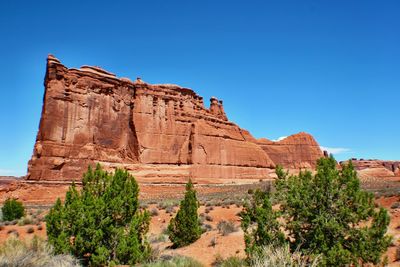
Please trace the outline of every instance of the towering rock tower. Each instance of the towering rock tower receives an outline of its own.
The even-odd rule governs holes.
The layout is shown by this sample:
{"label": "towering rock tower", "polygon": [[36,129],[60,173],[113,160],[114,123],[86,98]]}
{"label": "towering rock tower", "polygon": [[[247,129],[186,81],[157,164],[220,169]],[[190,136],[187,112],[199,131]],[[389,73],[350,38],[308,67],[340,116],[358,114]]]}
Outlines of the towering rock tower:
{"label": "towering rock tower", "polygon": [[125,78],[118,78],[113,74],[97,67],[84,66],[78,69],[69,69],[51,54],[47,60],[47,67],[45,79],[45,92],[41,120],[32,158],[29,162],[27,178],[33,180],[72,180],[79,179],[88,166],[99,162],[107,169],[118,167],[126,168],[141,181],[183,181],[190,177],[194,179],[258,179],[268,177],[273,170],[275,164],[249,133],[228,120],[223,108],[222,102],[212,97],[209,109],[204,106],[203,99],[190,89],[170,84],[151,85],[139,79],[133,82]]}

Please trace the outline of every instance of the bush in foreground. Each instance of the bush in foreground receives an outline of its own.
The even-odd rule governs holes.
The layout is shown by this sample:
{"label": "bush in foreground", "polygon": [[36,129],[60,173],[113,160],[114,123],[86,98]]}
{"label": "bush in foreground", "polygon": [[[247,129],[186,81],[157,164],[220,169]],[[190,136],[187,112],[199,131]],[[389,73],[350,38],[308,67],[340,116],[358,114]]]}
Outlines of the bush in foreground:
{"label": "bush in foreground", "polygon": [[255,254],[265,246],[270,245],[279,246],[283,245],[285,241],[285,237],[283,233],[280,229],[280,225],[277,219],[280,214],[272,209],[269,192],[265,192],[257,190],[253,193],[251,201],[244,204],[243,210],[240,214],[242,220],[241,225],[244,232],[244,238],[246,247],[245,250],[248,258]]}
{"label": "bush in foreground", "polygon": [[255,267],[273,267],[277,266],[294,267],[314,267],[319,266],[319,256],[311,260],[306,257],[298,252],[291,253],[288,245],[278,246],[271,246],[263,246],[256,254],[252,256],[250,262],[250,266]]}
{"label": "bush in foreground", "polygon": [[78,261],[69,255],[53,255],[53,248],[44,241],[36,237],[34,237],[29,243],[25,243],[21,241],[16,238],[9,238],[0,248],[0,266],[43,267],[41,266],[52,267],[76,267],[80,266]]}
{"label": "bush in foreground", "polygon": [[319,258],[310,261],[309,259],[298,252],[291,253],[288,245],[276,246],[270,245],[260,247],[258,251],[254,254],[250,254],[250,259],[246,261],[247,260],[237,257],[230,257],[224,260],[222,259],[217,259],[217,261],[214,265],[221,267],[240,267],[244,266],[255,267],[275,267],[279,266],[290,267],[314,267],[318,266],[319,262]]}
{"label": "bush in foreground", "polygon": [[169,224],[168,229],[169,237],[175,248],[176,247],[180,247],[188,245],[194,242],[200,238],[202,232],[197,211],[199,206],[195,189],[190,179],[186,186],[186,190],[184,198],[181,202],[179,210],[174,218],[172,218]]}
{"label": "bush in foreground", "polygon": [[25,209],[22,203],[23,202],[18,201],[15,199],[8,198],[4,203],[2,210],[3,220],[6,221],[11,221],[19,219],[24,216],[25,212]]}
{"label": "bush in foreground", "polygon": [[298,175],[289,175],[280,168],[276,170],[277,176],[275,197],[280,205],[279,211],[273,210],[267,193],[257,192],[253,200],[257,205],[247,205],[242,215],[243,220],[242,225],[245,232],[246,252],[254,256],[254,252],[260,250],[261,246],[282,244],[282,234],[286,233],[284,243],[289,244],[292,252],[297,250],[311,258],[321,255],[320,266],[341,266],[365,264],[370,263],[377,264],[390,244],[391,238],[386,234],[390,219],[386,210],[382,208],[375,208],[373,195],[362,190],[356,172],[351,163],[343,165],[341,170],[337,170],[337,162],[332,158],[321,158],[317,164],[317,172],[314,176],[311,172],[302,172]]}
{"label": "bush in foreground", "polygon": [[80,193],[73,184],[66,194],[66,198],[63,205],[59,198],[46,217],[48,241],[54,246],[56,253],[70,253],[76,257],[83,260],[85,264],[96,266],[127,264],[131,265],[146,260],[150,254],[150,246],[145,237],[149,229],[150,215],[146,212],[139,211],[138,195],[139,191],[138,185],[134,178],[128,172],[118,169],[112,174],[104,172],[99,164],[93,172],[90,166],[83,178],[83,187]]}

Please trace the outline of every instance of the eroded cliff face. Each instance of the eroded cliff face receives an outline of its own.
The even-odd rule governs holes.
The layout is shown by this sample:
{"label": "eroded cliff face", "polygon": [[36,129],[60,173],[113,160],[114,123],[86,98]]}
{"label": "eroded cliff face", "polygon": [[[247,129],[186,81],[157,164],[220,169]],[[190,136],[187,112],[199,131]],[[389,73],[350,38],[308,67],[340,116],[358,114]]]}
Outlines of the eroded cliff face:
{"label": "eroded cliff face", "polygon": [[313,169],[316,167],[316,163],[318,159],[324,156],[319,145],[311,135],[303,132],[289,136],[282,140],[275,142],[263,138],[256,141],[269,156],[276,165],[280,165],[287,169]]}
{"label": "eroded cliff face", "polygon": [[209,110],[204,107],[203,99],[190,89],[168,84],[154,85],[146,83],[139,79],[133,82],[125,78],[118,78],[113,74],[96,67],[83,66],[79,69],[68,69],[56,58],[48,56],[44,100],[41,120],[32,158],[28,165],[28,180],[79,180],[89,164],[101,163],[108,169],[119,167],[126,168],[141,180],[158,181],[184,181],[189,177],[196,179],[258,179],[268,177],[276,165],[249,133],[228,120],[223,108],[222,102],[212,97]]}
{"label": "eroded cliff face", "polygon": [[373,159],[356,159],[354,158],[350,160],[357,171],[360,177],[361,178],[365,178],[372,177],[376,178],[395,177],[400,177],[400,161],[388,161]]}

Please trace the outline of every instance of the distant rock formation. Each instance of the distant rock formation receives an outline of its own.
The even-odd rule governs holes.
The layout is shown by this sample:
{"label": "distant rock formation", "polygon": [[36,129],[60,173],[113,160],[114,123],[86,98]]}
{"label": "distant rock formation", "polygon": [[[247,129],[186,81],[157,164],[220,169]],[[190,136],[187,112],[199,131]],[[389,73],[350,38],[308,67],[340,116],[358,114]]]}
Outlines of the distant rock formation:
{"label": "distant rock formation", "polygon": [[373,177],[377,178],[386,177],[393,177],[395,176],[400,177],[400,161],[388,161],[373,159],[358,159],[354,158],[350,160],[361,178],[366,177]]}
{"label": "distant rock formation", "polygon": [[126,78],[118,78],[113,74],[98,67],[83,66],[79,69],[68,68],[63,65],[53,56],[49,55],[44,85],[45,91],[41,120],[32,158],[29,162],[27,180],[79,180],[89,164],[101,163],[108,169],[124,167],[142,181],[184,181],[189,177],[196,179],[257,179],[269,177],[277,163],[289,168],[314,168],[316,159],[324,155],[311,135],[303,133],[291,136],[279,142],[264,140],[257,140],[248,132],[228,120],[223,107],[223,101],[211,97],[209,109],[204,106],[203,99],[190,89],[168,84],[151,85],[138,78],[133,82]]}
{"label": "distant rock formation", "polygon": [[264,138],[258,140],[257,142],[269,156],[275,164],[280,165],[288,169],[313,169],[316,167],[316,163],[319,158],[324,157],[324,154],[321,150],[319,145],[311,135],[303,132],[286,137],[279,141],[274,142]]}

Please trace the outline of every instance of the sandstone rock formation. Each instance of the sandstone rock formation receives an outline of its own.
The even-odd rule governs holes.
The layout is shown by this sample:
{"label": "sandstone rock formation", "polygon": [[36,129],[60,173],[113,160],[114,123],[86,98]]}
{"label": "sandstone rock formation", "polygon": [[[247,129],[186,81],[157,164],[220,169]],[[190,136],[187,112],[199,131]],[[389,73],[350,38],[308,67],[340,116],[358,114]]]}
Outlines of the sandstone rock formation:
{"label": "sandstone rock formation", "polygon": [[396,177],[394,176],[400,177],[400,161],[388,161],[372,159],[357,159],[353,158],[351,161],[361,178],[366,177],[382,178],[389,177]]}
{"label": "sandstone rock formation", "polygon": [[303,133],[289,137],[281,142],[258,141],[248,132],[228,120],[223,107],[223,102],[213,97],[209,109],[204,106],[203,99],[190,89],[168,84],[150,85],[139,78],[134,82],[125,78],[118,78],[113,74],[97,67],[84,66],[79,69],[68,68],[61,64],[59,60],[50,55],[47,60],[47,69],[45,79],[45,93],[41,120],[32,158],[29,162],[27,180],[79,180],[89,164],[101,163],[107,168],[122,167],[127,169],[141,180],[182,181],[189,177],[196,179],[257,179],[269,177],[276,163],[293,168],[314,167],[316,159],[323,154],[313,138]]}
{"label": "sandstone rock formation", "polygon": [[258,140],[257,142],[269,156],[275,164],[280,165],[288,169],[312,169],[316,167],[316,162],[319,158],[324,157],[324,153],[321,151],[320,147],[313,137],[309,134],[303,132],[286,137],[279,141],[274,142],[264,138]]}

